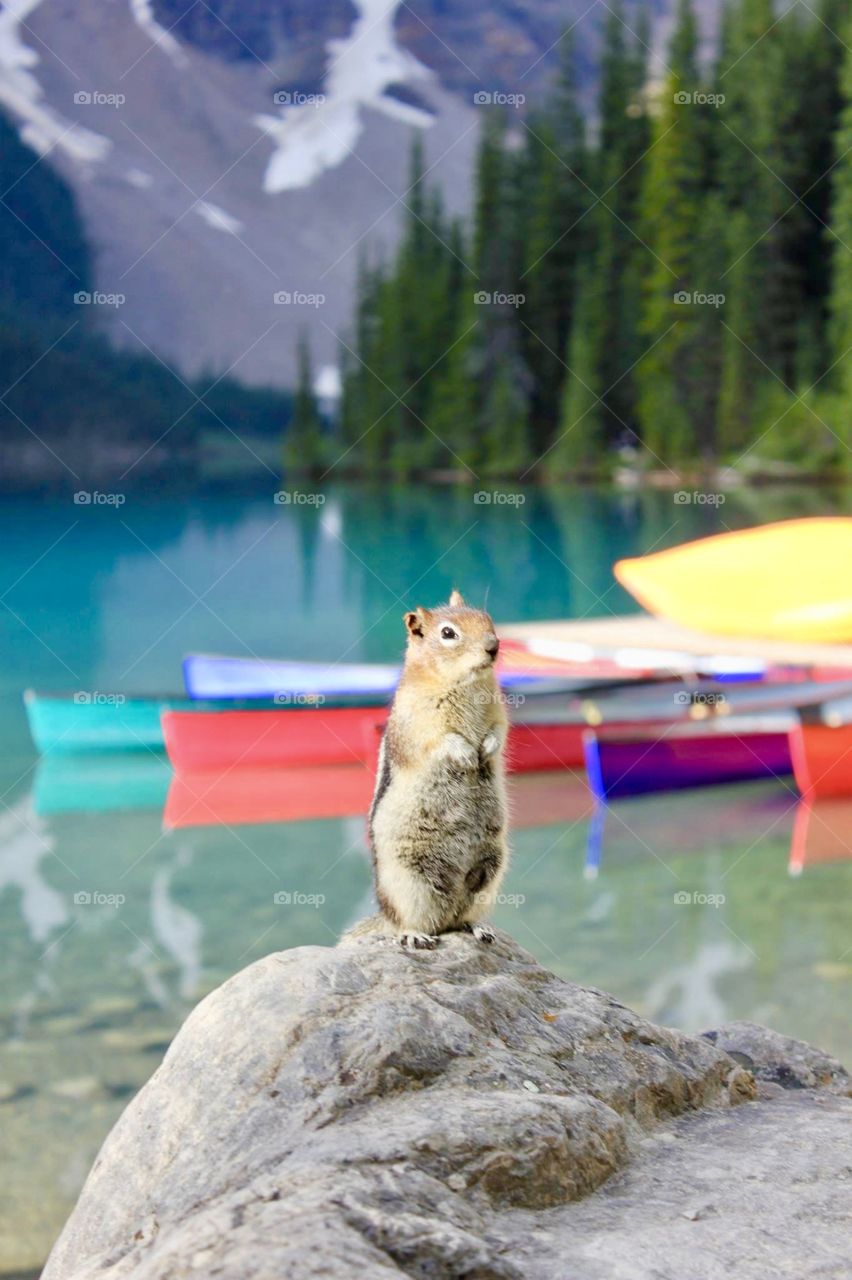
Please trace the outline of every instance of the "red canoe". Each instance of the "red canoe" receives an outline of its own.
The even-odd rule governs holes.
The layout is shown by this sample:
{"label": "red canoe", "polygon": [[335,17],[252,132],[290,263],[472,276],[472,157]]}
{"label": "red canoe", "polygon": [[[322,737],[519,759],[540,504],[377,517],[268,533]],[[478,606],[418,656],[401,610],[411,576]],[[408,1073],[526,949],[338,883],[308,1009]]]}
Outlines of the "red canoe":
{"label": "red canoe", "polygon": [[803,796],[810,798],[852,797],[852,724],[831,725],[803,722],[790,731],[790,748],[796,782]]}
{"label": "red canoe", "polygon": [[[374,766],[382,727],[387,717],[388,708],[343,708],[305,707],[265,711],[164,711],[161,721],[168,756],[176,770],[193,772],[247,766],[306,766],[363,763]],[[507,748],[507,761],[510,771],[521,772],[583,767],[582,722],[512,724]]]}
{"label": "red canoe", "polygon": [[[231,826],[334,818],[365,817],[371,801],[375,777],[374,770],[362,763],[288,768],[263,766],[175,774],[171,781],[163,817],[165,827],[172,829],[205,826]],[[590,815],[594,803],[583,779],[560,772],[541,772],[515,777],[510,781],[510,808],[512,829],[576,822]]]}
{"label": "red canoe", "polygon": [[373,762],[377,753],[380,730],[388,716],[387,707],[352,707],[332,708],[304,706],[271,710],[203,711],[165,711],[161,717],[166,750],[174,769],[190,771],[213,770],[246,766],[301,766]]}

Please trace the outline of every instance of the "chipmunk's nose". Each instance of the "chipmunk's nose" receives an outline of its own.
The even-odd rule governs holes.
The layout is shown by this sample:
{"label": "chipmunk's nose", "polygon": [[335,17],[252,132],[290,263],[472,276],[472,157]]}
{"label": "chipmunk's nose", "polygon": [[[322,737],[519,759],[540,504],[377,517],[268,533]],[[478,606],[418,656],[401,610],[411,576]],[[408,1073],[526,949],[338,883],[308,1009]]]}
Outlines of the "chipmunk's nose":
{"label": "chipmunk's nose", "polygon": [[485,638],[485,644],[484,646],[486,651],[492,659],[495,659],[499,650],[499,641],[496,635],[492,633]]}

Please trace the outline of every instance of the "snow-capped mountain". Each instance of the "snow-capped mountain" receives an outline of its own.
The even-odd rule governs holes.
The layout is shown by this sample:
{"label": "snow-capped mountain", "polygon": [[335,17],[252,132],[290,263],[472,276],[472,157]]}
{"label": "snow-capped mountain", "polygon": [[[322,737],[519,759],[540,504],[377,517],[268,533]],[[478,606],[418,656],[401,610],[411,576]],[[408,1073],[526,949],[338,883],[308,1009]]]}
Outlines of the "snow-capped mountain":
{"label": "snow-capped mountain", "polygon": [[421,129],[431,180],[442,184],[449,208],[467,209],[474,147],[485,110],[475,96],[513,93],[533,101],[552,75],[557,43],[572,22],[581,66],[591,68],[605,3],[585,0],[330,0],[199,0],[187,8],[184,0],[7,0],[0,12],[0,103],[25,140],[61,173],[74,192],[95,257],[97,290],[124,301],[103,308],[103,322],[116,346],[155,352],[185,376],[226,371],[250,384],[285,385],[291,381],[296,336],[308,329],[319,366],[337,362],[337,335],[348,323],[359,253],[386,251],[396,239],[405,197],[412,129]]}

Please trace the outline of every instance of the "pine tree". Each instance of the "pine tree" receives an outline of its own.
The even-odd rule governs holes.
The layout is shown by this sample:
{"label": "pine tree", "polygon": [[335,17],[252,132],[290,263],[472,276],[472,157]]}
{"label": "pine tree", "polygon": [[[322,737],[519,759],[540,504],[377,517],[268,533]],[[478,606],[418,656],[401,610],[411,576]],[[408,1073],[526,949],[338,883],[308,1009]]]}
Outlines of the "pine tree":
{"label": "pine tree", "polygon": [[553,437],[559,417],[560,394],[564,376],[562,357],[570,335],[574,302],[576,266],[587,240],[583,216],[592,198],[587,189],[584,125],[577,101],[573,46],[569,38],[562,41],[560,68],[552,104],[529,123],[518,185],[524,192],[523,265],[519,286],[525,297],[523,309],[522,351],[534,381],[530,411],[530,442],[535,453],[544,453]]}
{"label": "pine tree", "polygon": [[401,430],[398,400],[394,389],[401,381],[397,371],[396,311],[391,277],[388,272],[376,267],[367,272],[359,328],[359,343],[355,357],[357,364],[357,397],[359,410],[357,455],[364,469],[372,475],[385,471]]}
{"label": "pine tree", "polygon": [[355,348],[347,362],[342,415],[350,465],[376,475],[389,471],[404,478],[441,460],[440,442],[428,419],[433,398],[431,374],[441,366],[456,324],[463,266],[458,228],[447,227],[439,193],[424,189],[422,147],[418,137],[413,145],[404,234],[392,264],[387,269],[371,269],[362,263],[358,277]]}
{"label": "pine tree", "polygon": [[473,261],[475,272],[481,279],[481,287],[496,280],[501,287],[506,288],[506,281],[499,278],[505,265],[500,259],[501,249],[504,245],[506,225],[505,211],[506,179],[508,164],[505,140],[506,128],[503,116],[496,112],[488,115],[480,140],[475,178],[473,221]]}
{"label": "pine tree", "polygon": [[816,340],[824,341],[822,325],[827,320],[833,255],[825,249],[839,244],[828,231],[832,215],[832,175],[835,158],[835,143],[842,107],[841,80],[845,51],[842,37],[846,26],[847,0],[823,0],[815,7],[817,16],[812,24],[807,46],[809,57],[809,72],[804,86],[807,96],[801,107],[807,131],[801,150],[810,168],[801,197],[812,215],[806,249],[805,273],[820,310],[820,326]]}
{"label": "pine tree", "polygon": [[[726,209],[728,266],[724,269],[722,290],[726,297],[718,435],[721,451],[737,453],[755,436],[756,418],[768,383],[795,385],[798,362],[797,349],[803,312],[811,313],[810,296],[826,292],[813,273],[814,245],[820,241],[819,222],[797,198],[820,175],[812,170],[811,120],[817,102],[812,96],[815,67],[813,36],[792,11],[779,18],[770,0],[738,0],[724,15],[716,88],[725,95],[718,113],[718,183]],[[820,113],[831,108],[822,102]]]}
{"label": "pine tree", "polygon": [[588,270],[580,275],[566,362],[568,367],[563,387],[558,428],[553,446],[545,458],[545,471],[550,478],[557,479],[577,473],[588,473],[600,468],[605,452],[603,410],[599,395],[597,357],[599,339],[594,330],[598,309],[594,292],[598,282]]}
{"label": "pine tree", "polygon": [[696,390],[690,374],[704,331],[703,303],[692,302],[700,287],[701,268],[697,250],[702,224],[702,211],[707,165],[707,143],[704,109],[692,100],[700,85],[696,56],[697,30],[690,0],[679,0],[676,25],[668,54],[669,71],[663,83],[655,143],[645,170],[643,201],[643,227],[652,258],[646,281],[643,330],[647,350],[637,368],[642,439],[652,454],[666,464],[694,457],[699,443],[696,428]]}
{"label": "pine tree", "polygon": [[508,299],[520,295],[518,247],[518,163],[507,151],[505,121],[496,116],[484,130],[478,162],[473,242],[474,252],[476,322],[470,359],[475,381],[475,413],[473,429],[475,465],[495,474],[513,474],[518,460],[528,455],[529,445],[527,433],[532,379],[523,357],[519,311],[523,308]]}
{"label": "pine tree", "polygon": [[836,165],[832,175],[832,230],[834,234],[833,255],[833,286],[831,295],[832,339],[834,368],[831,377],[839,390],[845,441],[852,445],[852,432],[848,425],[852,416],[852,255],[848,247],[852,241],[852,48],[852,19],[846,21],[842,34],[846,39],[847,49],[843,64],[841,82],[842,108],[835,140]]}
{"label": "pine tree", "polygon": [[292,417],[285,440],[284,466],[286,474],[301,473],[315,476],[321,471],[325,454],[321,417],[313,387],[312,367],[308,341],[304,333],[299,339],[297,356],[298,374]]}
{"label": "pine tree", "polygon": [[468,249],[457,222],[452,229],[449,242],[451,255],[447,271],[447,292],[445,313],[441,329],[441,339],[447,338],[446,347],[427,379],[430,387],[429,403],[426,415],[431,440],[426,466],[474,469],[478,461],[476,335],[480,309],[475,302],[475,277],[465,264]]}
{"label": "pine tree", "polygon": [[427,419],[432,436],[428,465],[450,469],[465,468],[473,473],[480,460],[480,442],[477,427],[478,410],[476,392],[474,338],[476,319],[466,311],[460,330],[439,374],[434,379],[431,407]]}
{"label": "pine tree", "polygon": [[641,282],[646,269],[647,252],[642,243],[640,208],[642,158],[650,145],[650,125],[643,97],[646,68],[647,23],[642,16],[636,39],[629,34],[620,3],[610,9],[604,29],[599,102],[600,136],[593,186],[600,201],[585,221],[593,237],[594,273],[597,279],[590,318],[596,337],[596,382],[605,400],[601,409],[605,440],[614,441],[635,425],[637,416],[634,366],[642,351],[640,335]]}
{"label": "pine tree", "polygon": [[484,456],[480,465],[483,474],[515,478],[520,475],[529,456],[529,449],[526,432],[529,397],[517,376],[517,366],[520,362],[520,356],[513,359],[507,358],[498,363],[493,378],[489,380],[482,411],[486,427]]}
{"label": "pine tree", "polygon": [[[469,246],[424,182],[419,142],[413,147],[409,212],[398,251],[388,266],[360,269],[353,352],[345,362],[341,433],[350,459],[369,473],[408,475],[452,465],[511,476],[544,456],[548,474],[600,470],[613,443],[638,430],[651,451],[668,465],[718,455],[736,459],[792,404],[792,388],[803,389],[826,372],[833,356],[843,357],[837,377],[852,408],[852,376],[845,353],[852,343],[852,274],[841,241],[852,244],[852,70],[847,63],[840,95],[840,30],[848,0],[815,0],[816,17],[777,13],[772,0],[731,0],[724,11],[714,82],[704,85],[698,63],[696,25],[689,0],[681,0],[658,104],[647,103],[645,18],[632,36],[615,0],[604,28],[597,146],[585,146],[568,51],[553,100],[528,119],[522,147],[498,112],[490,114],[480,144]],[[705,87],[725,97],[718,107],[694,98]],[[801,411],[784,419],[786,431],[807,419]],[[525,296],[522,305],[499,299],[500,294]],[[826,223],[832,223],[831,253],[826,252]],[[832,357],[826,332],[830,298]],[[838,158],[830,181],[821,175]]]}

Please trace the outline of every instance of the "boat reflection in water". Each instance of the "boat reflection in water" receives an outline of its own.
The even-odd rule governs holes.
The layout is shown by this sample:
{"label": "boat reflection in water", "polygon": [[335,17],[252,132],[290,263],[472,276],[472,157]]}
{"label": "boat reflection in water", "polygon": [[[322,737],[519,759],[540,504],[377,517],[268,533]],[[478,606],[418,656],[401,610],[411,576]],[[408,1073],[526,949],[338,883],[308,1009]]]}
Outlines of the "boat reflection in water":
{"label": "boat reflection in water", "polygon": [[[171,829],[189,826],[241,825],[366,816],[371,801],[376,772],[366,765],[357,764],[292,768],[256,767],[215,771],[177,772],[172,779],[164,811],[164,824]],[[582,775],[562,771],[513,776],[508,785],[513,827],[528,827],[578,821],[591,813],[594,805]]]}
{"label": "boat reflection in water", "polygon": [[[80,1177],[129,1096],[147,1078],[193,1004],[230,975],[267,953],[300,945],[332,945],[353,920],[374,910],[365,819],[373,784],[373,771],[361,764],[299,769],[255,768],[173,775],[161,756],[143,753],[43,759],[31,794],[3,816],[0,915],[6,945],[0,1006],[15,1044],[3,1076],[39,1083],[16,1104],[14,1142],[30,1141],[29,1192],[52,1185],[49,1152],[81,1152]],[[847,913],[852,802],[800,804],[789,785],[771,781],[631,798],[596,807],[581,772],[515,774],[509,779],[513,859],[493,918],[541,962],[572,980],[605,989],[649,1017],[693,1031],[738,1017],[763,1021],[845,1057],[852,1057],[852,1031],[838,1012],[852,992]],[[51,1221],[69,1211],[77,1183],[51,1191]],[[31,1140],[49,1131],[51,1144]]]}
{"label": "boat reflection in water", "polygon": [[[164,755],[155,752],[47,755],[38,762],[31,805],[35,816],[160,810],[165,830],[222,826],[234,827],[337,819],[356,819],[368,813],[375,777],[373,768],[362,763],[291,767],[267,765],[173,772]],[[788,865],[791,874],[799,874],[807,865],[852,858],[852,799],[800,799],[782,779],[775,785],[690,791],[686,797],[650,797],[605,803],[592,796],[581,771],[563,769],[514,775],[509,778],[511,824],[514,830],[585,823],[584,877],[591,880],[599,873],[605,857],[607,834],[632,832],[637,850],[664,857],[666,849],[698,853],[710,843],[730,842],[752,847],[769,831],[792,826]]]}
{"label": "boat reflection in water", "polygon": [[789,870],[791,875],[799,875],[807,867],[822,863],[852,859],[852,798],[835,798],[812,800],[804,797],[798,804],[790,853]]}

